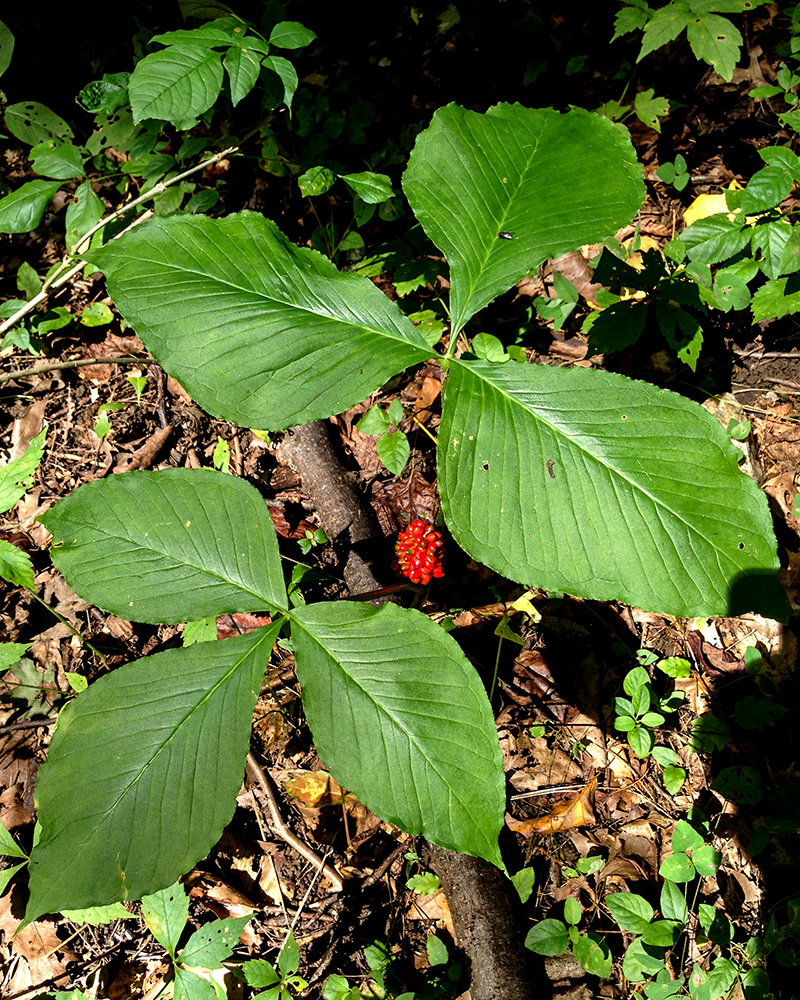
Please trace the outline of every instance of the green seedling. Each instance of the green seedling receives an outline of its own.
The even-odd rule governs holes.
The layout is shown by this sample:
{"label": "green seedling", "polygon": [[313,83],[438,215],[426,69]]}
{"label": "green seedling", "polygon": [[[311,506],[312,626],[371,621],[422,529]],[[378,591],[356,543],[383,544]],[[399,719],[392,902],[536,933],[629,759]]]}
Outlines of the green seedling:
{"label": "green seedling", "polygon": [[402,474],[410,455],[410,447],[407,436],[398,428],[404,417],[403,406],[399,399],[394,399],[387,410],[377,405],[369,409],[356,425],[357,429],[367,435],[379,435],[376,447],[378,456],[385,467],[396,476]]}
{"label": "green seedling", "polygon": [[679,153],[675,158],[674,162],[667,162],[661,165],[656,172],[657,176],[665,183],[674,186],[677,191],[682,191],[687,185],[690,179],[687,169],[687,164],[685,158]]}

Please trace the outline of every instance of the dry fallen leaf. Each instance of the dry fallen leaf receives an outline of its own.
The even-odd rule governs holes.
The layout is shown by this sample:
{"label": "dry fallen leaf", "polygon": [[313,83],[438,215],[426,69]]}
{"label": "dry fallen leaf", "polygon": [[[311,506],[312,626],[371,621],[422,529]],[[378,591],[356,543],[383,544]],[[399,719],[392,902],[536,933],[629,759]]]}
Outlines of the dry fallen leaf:
{"label": "dry fallen leaf", "polygon": [[576,827],[593,825],[595,821],[593,806],[593,798],[598,779],[594,777],[578,794],[556,805],[549,815],[525,820],[517,820],[510,816],[506,816],[506,823],[511,830],[526,837],[536,834],[544,836]]}

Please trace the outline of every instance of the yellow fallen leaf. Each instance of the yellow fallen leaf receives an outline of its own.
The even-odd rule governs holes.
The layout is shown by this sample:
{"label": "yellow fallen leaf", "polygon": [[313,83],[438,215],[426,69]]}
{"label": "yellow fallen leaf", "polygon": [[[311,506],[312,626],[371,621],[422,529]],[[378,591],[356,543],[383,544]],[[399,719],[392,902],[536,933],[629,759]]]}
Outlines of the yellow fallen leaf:
{"label": "yellow fallen leaf", "polygon": [[517,820],[510,816],[506,816],[506,823],[511,830],[526,837],[536,834],[546,836],[560,831],[594,824],[593,798],[597,783],[596,776],[576,795],[569,799],[556,805],[549,815],[523,820]]}
{"label": "yellow fallen leaf", "polygon": [[[734,215],[728,211],[725,193],[715,194],[702,194],[695,198],[685,212],[683,218],[687,227],[700,219],[721,213],[727,213],[732,220]],[[731,181],[728,190],[742,190],[742,186],[737,181]]]}

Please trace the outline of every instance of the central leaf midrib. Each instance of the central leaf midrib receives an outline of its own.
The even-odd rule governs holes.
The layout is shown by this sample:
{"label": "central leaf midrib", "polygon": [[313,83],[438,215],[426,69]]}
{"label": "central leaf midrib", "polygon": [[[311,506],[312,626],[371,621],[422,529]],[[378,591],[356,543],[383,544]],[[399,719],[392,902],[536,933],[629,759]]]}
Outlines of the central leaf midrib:
{"label": "central leaf midrib", "polygon": [[[320,636],[316,634],[306,625],[292,617],[290,612],[289,616],[294,626],[298,624],[338,667],[345,678],[357,688],[374,706],[380,714],[389,720],[403,733],[422,759],[428,764],[442,783],[463,809],[467,812],[467,805],[455,792],[451,784],[447,782],[445,777],[440,770],[422,749],[417,739],[411,734],[406,726],[386,709],[354,676],[346,671],[340,654],[329,649]],[[423,824],[425,819],[423,815]]]}
{"label": "central leaf midrib", "polygon": [[207,690],[197,702],[193,704],[181,720],[172,729],[169,736],[163,741],[140,768],[133,778],[124,786],[110,807],[101,814],[102,818],[96,823],[79,850],[86,848],[99,831],[109,820],[121,802],[129,793],[132,788],[138,783],[157,758],[176,737],[182,728],[186,726],[199,709],[213,696],[216,691],[239,671],[245,662],[267,638],[266,634],[270,628],[274,628],[274,624],[270,626],[261,626],[259,630],[266,633],[261,639],[247,650],[213,686]]}
{"label": "central leaf midrib", "polygon": [[[161,100],[166,93],[174,98],[173,91],[185,83],[188,78],[206,64],[213,64],[215,56],[218,61],[222,55],[208,48],[208,54],[202,61],[196,62],[178,79],[174,81],[150,99],[146,105],[142,105],[143,118],[148,117],[143,113]],[[190,46],[186,48],[178,44],[159,51],[157,54],[167,54],[171,48],[174,55],[174,49],[178,49],[184,54],[190,54],[202,46]]]}
{"label": "central leaf midrib", "polygon": [[503,395],[527,414],[545,425],[561,440],[567,442],[568,447],[577,449],[595,463],[607,469],[609,473],[628,483],[632,489],[649,499],[656,507],[668,512],[694,534],[705,541],[713,550],[726,558],[733,564],[737,565],[730,554],[715,545],[713,541],[696,526],[658,497],[650,492],[637,482],[631,479],[621,470],[612,465],[567,434],[563,429],[549,421],[538,412],[517,397],[514,392],[494,382],[472,366],[465,364],[458,359],[454,359],[454,363],[458,364],[470,374],[481,379],[487,386]]}
{"label": "central leaf midrib", "polygon": [[[151,261],[147,258],[137,258],[137,262],[157,263],[165,272],[170,270],[176,274],[192,275],[236,292],[313,317],[330,321],[393,341],[424,354],[425,361],[435,353],[425,344],[416,344],[399,334],[358,322],[346,319],[334,313],[316,312],[312,309],[291,299],[285,300],[270,292],[264,292],[240,286],[232,281],[203,271],[179,266],[168,260]],[[131,284],[136,288],[138,283],[134,279]]]}
{"label": "central leaf midrib", "polygon": [[176,562],[234,587],[243,594],[247,594],[267,603],[276,610],[284,613],[286,609],[282,608],[265,595],[227,578],[217,572],[213,572],[203,565],[194,563],[187,559],[181,560],[172,552],[164,548],[159,548],[146,544],[138,539],[131,538],[96,525],[81,525],[82,528],[90,530],[95,536],[101,534],[109,538],[127,542],[137,546],[141,549],[162,556],[168,557]]}
{"label": "central leaf midrib", "polygon": [[[524,168],[519,171],[519,180],[512,193],[511,189],[505,189],[509,194],[504,212],[501,219],[498,223],[499,231],[503,230],[511,204],[519,193],[532,163],[538,151],[538,147],[547,124],[546,117],[542,122],[541,131],[536,136],[532,152],[525,162]],[[467,287],[469,293],[465,300],[461,315],[458,319],[458,326],[455,330],[456,335],[465,324],[461,322],[461,316],[468,312],[469,303],[474,296],[475,290],[479,283],[495,245],[492,239],[486,245],[484,258],[473,283],[469,283]]]}

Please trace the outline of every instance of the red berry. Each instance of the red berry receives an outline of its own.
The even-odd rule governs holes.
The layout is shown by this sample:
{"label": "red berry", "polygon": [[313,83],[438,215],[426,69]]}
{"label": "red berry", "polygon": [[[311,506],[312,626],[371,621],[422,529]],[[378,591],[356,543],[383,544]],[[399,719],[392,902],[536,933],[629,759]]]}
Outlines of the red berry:
{"label": "red berry", "polygon": [[405,577],[418,584],[427,585],[432,578],[440,578],[444,577],[443,558],[443,540],[440,532],[421,520],[415,518],[406,529],[399,534],[395,547],[396,558],[392,566],[398,574]]}

